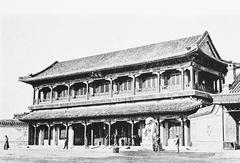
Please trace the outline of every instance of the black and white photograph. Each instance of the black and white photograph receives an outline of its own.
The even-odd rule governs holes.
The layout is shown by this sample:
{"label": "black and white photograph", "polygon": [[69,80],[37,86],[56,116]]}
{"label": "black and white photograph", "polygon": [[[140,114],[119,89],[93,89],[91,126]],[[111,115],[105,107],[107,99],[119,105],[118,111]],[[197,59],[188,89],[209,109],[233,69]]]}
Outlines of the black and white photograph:
{"label": "black and white photograph", "polygon": [[229,1],[210,1],[172,0],[168,1],[160,0],[134,0],[130,1],[92,0],[88,1],[76,0],[44,0],[40,1],[32,0],[0,0],[0,159],[1,163],[73,163],[77,162],[98,163],[211,163],[219,162],[224,163],[240,162],[240,32],[240,4],[237,0]]}

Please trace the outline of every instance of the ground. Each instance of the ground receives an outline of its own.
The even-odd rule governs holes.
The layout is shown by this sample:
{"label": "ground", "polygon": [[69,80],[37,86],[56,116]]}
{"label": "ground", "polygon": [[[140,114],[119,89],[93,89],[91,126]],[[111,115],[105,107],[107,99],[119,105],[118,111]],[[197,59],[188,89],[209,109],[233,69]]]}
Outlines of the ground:
{"label": "ground", "polygon": [[139,163],[172,162],[170,163],[180,162],[184,163],[189,162],[197,162],[201,163],[216,162],[239,162],[240,156],[240,151],[234,152],[236,151],[216,152],[202,152],[182,151],[179,153],[173,150],[167,150],[157,153],[153,152],[149,150],[145,150],[138,148],[132,148],[128,149],[124,148],[120,148],[120,153],[113,153],[111,148],[102,147],[91,149],[76,148],[67,150],[64,150],[60,148],[40,147],[41,148],[33,147],[28,148],[24,147],[22,148],[18,148],[6,150],[0,150],[0,163],[8,162],[6,163],[19,162],[27,163],[38,162],[61,163],[66,162],[70,163],[79,162],[84,162],[91,163],[89,162],[110,163],[117,163],[128,162]]}

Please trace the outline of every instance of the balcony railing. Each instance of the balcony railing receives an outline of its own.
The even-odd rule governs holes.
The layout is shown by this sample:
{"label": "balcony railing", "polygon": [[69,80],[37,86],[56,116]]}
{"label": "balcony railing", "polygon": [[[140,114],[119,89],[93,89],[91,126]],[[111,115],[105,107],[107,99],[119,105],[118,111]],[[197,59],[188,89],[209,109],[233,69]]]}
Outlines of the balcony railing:
{"label": "balcony railing", "polygon": [[181,89],[181,86],[179,85],[164,85],[163,87],[162,85],[162,90],[165,91],[176,91]]}
{"label": "balcony railing", "polygon": [[200,90],[205,92],[214,93],[215,93],[214,89],[211,87],[201,84],[195,84],[195,89]]}
{"label": "balcony railing", "polygon": [[[192,88],[190,83],[185,83],[184,86],[184,90],[189,90],[194,89],[204,91],[204,92],[215,93],[213,89],[213,88],[198,84],[193,85],[193,88]],[[135,92],[135,95],[144,95],[155,94],[159,92],[158,87],[154,88],[137,88]],[[162,92],[164,93],[169,92],[173,92],[182,90],[182,86],[179,84],[177,85],[167,85],[161,86],[160,93]],[[102,93],[94,93],[94,95],[90,94],[88,95],[89,99],[88,100],[94,100],[108,98],[112,98],[110,92],[104,92]],[[115,91],[113,90],[112,94],[114,99],[114,97],[117,97],[115,98],[127,96],[126,97],[134,96],[134,94],[133,90],[129,90]],[[70,96],[70,101],[75,101],[73,102],[80,101],[84,101],[88,99],[87,98],[86,94],[84,95],[80,95],[73,97],[74,96]],[[53,98],[52,102],[55,103],[64,102],[68,102],[68,96],[64,96],[64,97]],[[39,104],[51,103],[51,101],[48,97],[48,99],[39,99],[39,100]],[[37,102],[38,102],[37,100],[34,100],[34,104],[38,104]]]}

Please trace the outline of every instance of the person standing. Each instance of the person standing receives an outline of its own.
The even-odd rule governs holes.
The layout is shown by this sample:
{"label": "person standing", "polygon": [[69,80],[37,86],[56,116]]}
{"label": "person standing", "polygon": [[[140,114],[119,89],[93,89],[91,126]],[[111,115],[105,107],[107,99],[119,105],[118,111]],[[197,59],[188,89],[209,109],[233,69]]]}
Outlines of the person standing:
{"label": "person standing", "polygon": [[162,150],[161,139],[160,141],[160,136],[157,136],[157,140],[156,141],[157,145],[157,149],[156,152],[160,152]]}
{"label": "person standing", "polygon": [[4,150],[8,150],[9,146],[9,143],[7,135],[5,135],[5,141],[4,146]]}
{"label": "person standing", "polygon": [[179,145],[180,141],[179,143],[179,138],[177,134],[176,137],[176,141],[177,151],[179,154]]}
{"label": "person standing", "polygon": [[62,149],[67,149],[68,151],[68,139],[67,138],[65,139],[64,148]]}

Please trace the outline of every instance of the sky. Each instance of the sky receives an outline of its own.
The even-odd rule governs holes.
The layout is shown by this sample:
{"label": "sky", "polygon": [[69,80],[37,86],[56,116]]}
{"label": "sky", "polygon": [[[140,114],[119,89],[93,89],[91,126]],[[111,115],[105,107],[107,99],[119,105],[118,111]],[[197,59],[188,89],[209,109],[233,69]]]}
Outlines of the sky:
{"label": "sky", "polygon": [[176,1],[171,0],[167,1],[156,1],[152,0],[146,1],[137,0],[127,1],[124,0],[120,1],[107,0],[97,1],[90,0],[84,3],[81,1],[69,1],[57,0],[47,1],[21,0],[23,1],[14,0],[0,1],[0,104],[0,119],[5,119],[12,118],[15,113],[29,112],[28,106],[32,104],[33,92],[32,86],[18,81],[18,76],[25,76],[31,73],[37,73],[56,61],[63,61],[118,50],[176,39],[189,36],[201,34],[206,30],[208,31],[216,48],[222,59],[240,62],[239,53],[240,39],[240,12],[238,8],[239,4],[235,1],[210,1],[204,0],[197,2],[188,0]]}

